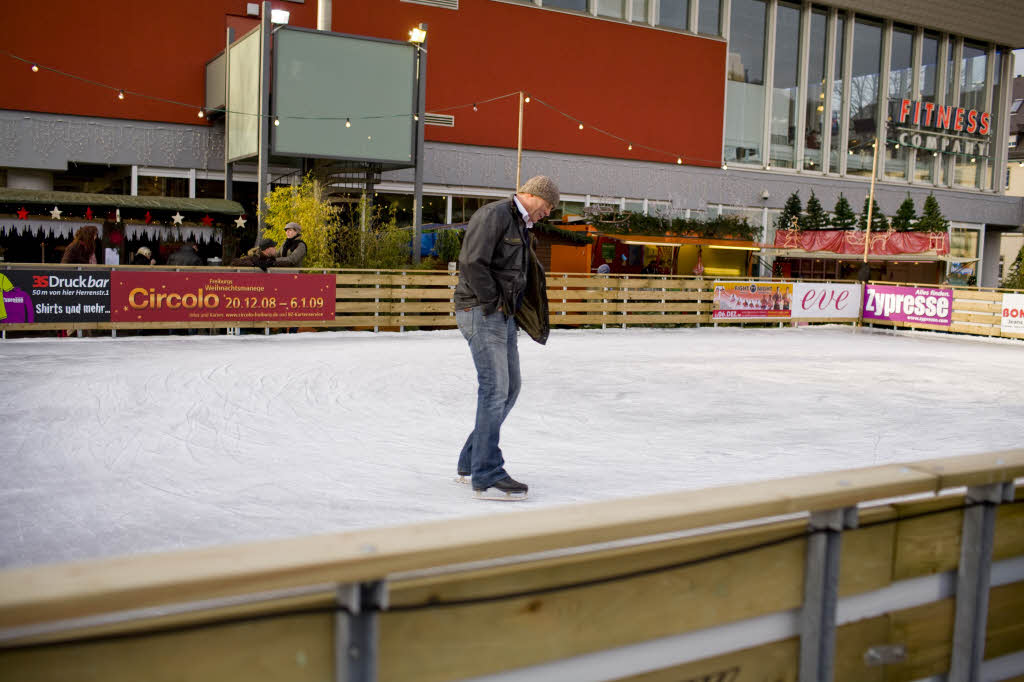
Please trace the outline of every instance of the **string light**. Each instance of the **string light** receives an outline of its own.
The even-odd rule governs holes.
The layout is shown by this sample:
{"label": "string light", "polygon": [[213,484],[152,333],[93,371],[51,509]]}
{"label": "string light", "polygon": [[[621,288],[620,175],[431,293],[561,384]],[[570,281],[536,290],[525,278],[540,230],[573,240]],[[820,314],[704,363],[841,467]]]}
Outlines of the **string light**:
{"label": "string light", "polygon": [[[29,65],[33,72],[38,72],[39,68],[45,68],[58,74],[84,82],[116,91],[118,100],[124,100],[126,90],[49,67],[41,67],[37,64],[7,51],[8,56]],[[521,96],[527,104],[532,101],[532,97],[521,90],[484,100],[437,110],[446,111],[472,107],[473,111],[479,111],[480,104],[503,99],[514,96]],[[188,107],[197,112],[197,117],[206,118],[205,108],[201,107],[197,109],[196,105],[145,94],[132,92],[133,96],[174,105]],[[682,164],[682,157],[665,150],[640,144],[640,148],[658,154],[677,157],[677,163]],[[539,99],[538,102],[576,122],[579,130],[584,130],[584,123]],[[633,144],[614,134],[590,125],[595,131],[626,143],[628,151],[633,151]],[[210,110],[229,114],[256,116],[269,116],[265,114],[229,111],[225,108]],[[314,116],[299,116],[294,118],[314,120],[340,120],[340,117]],[[363,118],[391,118],[409,114],[393,114],[391,115],[369,116]],[[350,117],[345,117],[346,129],[351,127]],[[275,116],[273,125],[280,126],[280,119]],[[418,113],[413,118],[419,120]],[[728,167],[723,163],[723,169]]]}
{"label": "string light", "polygon": [[413,117],[414,121],[419,121],[419,117],[418,114],[413,114]]}

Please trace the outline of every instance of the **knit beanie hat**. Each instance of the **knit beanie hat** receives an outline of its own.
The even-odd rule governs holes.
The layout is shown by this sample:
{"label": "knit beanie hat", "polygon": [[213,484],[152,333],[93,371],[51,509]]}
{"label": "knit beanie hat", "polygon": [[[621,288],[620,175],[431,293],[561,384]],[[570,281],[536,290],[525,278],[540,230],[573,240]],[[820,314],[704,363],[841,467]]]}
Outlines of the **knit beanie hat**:
{"label": "knit beanie hat", "polygon": [[276,242],[272,239],[266,238],[259,241],[259,248],[261,251],[267,248],[276,247]]}
{"label": "knit beanie hat", "polygon": [[290,222],[286,224],[284,230],[294,229],[297,235],[301,235],[301,225],[296,222]]}
{"label": "knit beanie hat", "polygon": [[551,205],[553,209],[557,209],[560,202],[560,195],[559,190],[555,182],[550,177],[539,175],[533,177],[528,180],[519,188],[518,192],[537,196],[545,200]]}

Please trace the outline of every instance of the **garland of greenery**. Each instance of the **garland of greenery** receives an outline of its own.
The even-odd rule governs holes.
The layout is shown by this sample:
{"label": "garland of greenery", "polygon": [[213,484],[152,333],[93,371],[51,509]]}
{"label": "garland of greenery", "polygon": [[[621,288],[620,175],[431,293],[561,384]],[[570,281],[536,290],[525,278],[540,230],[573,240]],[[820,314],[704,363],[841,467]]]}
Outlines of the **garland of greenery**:
{"label": "garland of greenery", "polygon": [[644,235],[662,235],[669,233],[680,236],[688,236],[709,239],[728,239],[748,241],[758,241],[761,236],[761,227],[750,225],[747,218],[729,215],[715,216],[705,220],[693,218],[674,218],[670,219],[644,215],[636,213],[624,212],[601,218],[593,223],[598,230],[607,234]]}

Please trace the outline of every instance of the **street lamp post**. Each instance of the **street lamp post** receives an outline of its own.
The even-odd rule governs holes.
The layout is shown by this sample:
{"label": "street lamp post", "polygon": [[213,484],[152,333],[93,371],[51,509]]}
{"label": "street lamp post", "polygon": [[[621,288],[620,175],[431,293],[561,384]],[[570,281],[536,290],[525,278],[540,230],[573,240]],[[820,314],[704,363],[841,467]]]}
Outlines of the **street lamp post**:
{"label": "street lamp post", "polygon": [[413,264],[419,265],[421,258],[422,208],[423,196],[423,157],[424,135],[426,60],[427,55],[426,42],[427,24],[420,23],[418,29],[410,30],[411,41],[416,45],[417,53],[417,106],[415,141],[414,198],[412,253]]}

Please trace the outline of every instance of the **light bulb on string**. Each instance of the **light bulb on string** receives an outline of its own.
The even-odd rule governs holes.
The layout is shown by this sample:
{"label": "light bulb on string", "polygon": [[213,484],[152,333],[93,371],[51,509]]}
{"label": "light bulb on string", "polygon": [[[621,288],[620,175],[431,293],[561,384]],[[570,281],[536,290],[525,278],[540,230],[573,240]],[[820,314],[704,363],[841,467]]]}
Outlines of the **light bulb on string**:
{"label": "light bulb on string", "polygon": [[531,99],[529,95],[526,95],[525,98],[525,103],[530,103]]}
{"label": "light bulb on string", "polygon": [[414,121],[419,121],[419,117],[418,114],[415,114],[413,115]]}
{"label": "light bulb on string", "polygon": [[275,117],[274,122],[274,126],[279,126],[280,124],[279,118],[277,117]]}
{"label": "light bulb on string", "polygon": [[632,143],[628,144],[628,150],[631,151],[632,151],[633,147]]}
{"label": "light bulb on string", "polygon": [[351,127],[351,123],[349,118],[347,116],[345,124],[346,129]]}
{"label": "light bulb on string", "polygon": [[38,65],[33,63],[31,66],[31,69],[33,73],[38,73],[39,69]]}
{"label": "light bulb on string", "polygon": [[197,114],[197,117],[201,119],[203,119],[205,115],[204,112],[205,111],[201,108],[200,108]]}
{"label": "light bulb on string", "polygon": [[677,165],[681,165],[682,164],[682,160],[681,157],[678,157],[677,160]]}
{"label": "light bulb on string", "polygon": [[728,170],[728,165],[724,163],[722,165],[722,170]]}
{"label": "light bulb on string", "polygon": [[122,89],[118,91],[118,93],[117,97],[120,101],[125,99],[125,93],[123,89]]}
{"label": "light bulb on string", "polygon": [[578,129],[581,130],[585,129],[584,128],[584,125],[580,122],[578,125]]}
{"label": "light bulb on string", "polygon": [[472,107],[473,111],[476,112],[478,111],[478,107],[476,103],[474,103]]}

